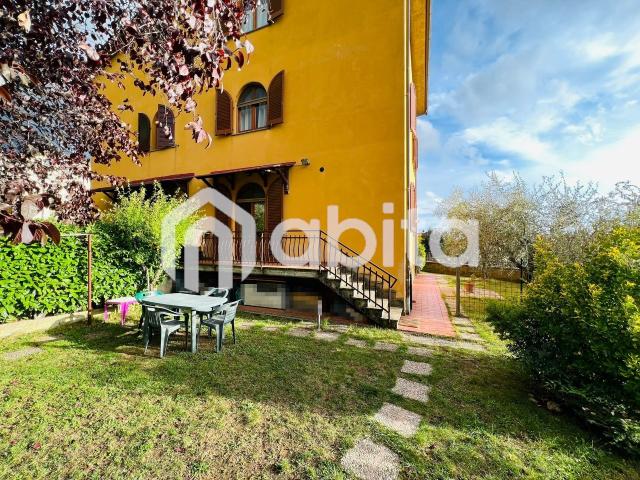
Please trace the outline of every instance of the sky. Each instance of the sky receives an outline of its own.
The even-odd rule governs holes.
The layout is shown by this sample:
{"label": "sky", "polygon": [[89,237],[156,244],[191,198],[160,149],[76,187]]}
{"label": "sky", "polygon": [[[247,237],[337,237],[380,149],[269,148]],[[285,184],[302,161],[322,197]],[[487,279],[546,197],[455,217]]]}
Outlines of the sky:
{"label": "sky", "polygon": [[417,119],[420,145],[418,179],[420,228],[424,229],[435,222],[433,210],[439,200],[449,195],[455,187],[468,188],[481,182],[490,170],[507,179],[517,172],[528,182],[536,183],[544,176],[557,175],[562,171],[571,183],[595,181],[604,193],[625,179],[640,186],[640,0],[432,0],[428,114]]}

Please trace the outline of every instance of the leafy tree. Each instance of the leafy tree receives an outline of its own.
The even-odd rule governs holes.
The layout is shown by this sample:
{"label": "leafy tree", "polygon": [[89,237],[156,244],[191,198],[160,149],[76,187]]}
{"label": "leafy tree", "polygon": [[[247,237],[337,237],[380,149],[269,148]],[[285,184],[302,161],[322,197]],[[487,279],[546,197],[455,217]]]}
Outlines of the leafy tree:
{"label": "leafy tree", "polygon": [[[223,74],[234,64],[242,68],[253,50],[251,43],[243,37],[242,26],[246,10],[266,7],[265,0],[14,0],[0,3],[0,121],[2,128],[0,139],[0,204],[5,204],[0,211],[14,222],[24,220],[16,204],[23,195],[45,194],[57,200],[56,210],[60,218],[83,222],[92,217],[93,209],[88,190],[90,180],[98,178],[92,171],[91,163],[108,164],[125,156],[137,161],[140,155],[135,134],[118,118],[117,110],[132,110],[131,104],[115,105],[102,93],[106,82],[113,82],[123,87],[122,78],[133,77],[135,86],[147,94],[164,96],[176,110],[191,113],[194,118],[187,125],[198,143],[208,139],[197,114],[196,94],[211,88],[222,88]],[[114,58],[116,71],[111,68]]]}
{"label": "leafy tree", "polygon": [[[618,221],[630,215],[636,205],[640,204],[640,193],[637,188],[627,183],[618,185],[616,190],[606,195],[601,195],[594,183],[570,185],[564,177],[545,177],[540,184],[530,186],[517,174],[511,181],[505,181],[492,172],[482,184],[466,193],[458,189],[440,205],[438,213],[443,216],[461,219],[474,219],[479,222],[481,267],[502,266],[522,267],[530,273],[534,270],[533,245],[538,237],[543,237],[551,245],[554,252],[560,259],[568,261],[580,261],[595,232],[599,230],[607,230]],[[444,236],[445,246],[450,250],[459,250],[461,239],[452,234]]]}
{"label": "leafy tree", "polygon": [[[115,251],[121,252],[122,257],[120,261],[126,264],[134,264],[146,275],[148,286],[155,287],[160,285],[163,278],[164,266],[162,262],[162,225],[164,218],[185,200],[179,196],[168,196],[157,183],[152,193],[148,196],[144,189],[137,191],[121,191],[120,199],[116,203],[109,211],[103,213],[100,219],[94,225],[95,232],[101,241],[111,243]],[[186,233],[197,219],[195,215],[184,219],[177,224],[175,251],[177,259],[184,244]]]}

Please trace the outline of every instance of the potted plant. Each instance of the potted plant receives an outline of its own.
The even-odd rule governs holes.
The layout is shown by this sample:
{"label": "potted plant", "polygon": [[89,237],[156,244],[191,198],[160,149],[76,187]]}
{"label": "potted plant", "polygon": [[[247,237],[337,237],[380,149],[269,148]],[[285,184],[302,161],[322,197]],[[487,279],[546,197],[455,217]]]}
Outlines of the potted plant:
{"label": "potted plant", "polygon": [[475,277],[471,276],[468,281],[467,280],[464,284],[464,289],[465,293],[474,293],[475,289]]}

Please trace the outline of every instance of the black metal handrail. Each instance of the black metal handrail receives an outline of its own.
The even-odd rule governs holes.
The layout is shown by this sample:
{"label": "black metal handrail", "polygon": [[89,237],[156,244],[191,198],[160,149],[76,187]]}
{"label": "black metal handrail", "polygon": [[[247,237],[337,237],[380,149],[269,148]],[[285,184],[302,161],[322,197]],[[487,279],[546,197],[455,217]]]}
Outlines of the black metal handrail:
{"label": "black metal handrail", "polygon": [[232,236],[230,245],[224,245],[229,242],[210,235],[203,236],[201,247],[201,262],[206,264],[215,263],[222,263],[219,253],[222,248],[231,248],[231,263],[236,264],[243,264],[242,249],[255,243],[256,265],[263,267],[273,266],[317,268],[327,273],[327,277],[339,281],[362,296],[362,298],[387,314],[386,318],[390,320],[391,302],[391,291],[397,282],[397,278],[373,262],[364,259],[350,247],[331,237],[325,231],[307,231],[299,230],[286,232],[280,240],[283,252],[294,261],[290,264],[284,264],[277,259],[271,248],[271,235],[267,233],[259,233],[254,243],[238,234]]}
{"label": "black metal handrail", "polygon": [[[325,271],[361,295],[366,301],[370,302],[387,314],[386,318],[390,320],[391,304],[391,290],[397,281],[396,277],[372,262],[365,260],[351,248],[331,237],[325,231],[319,231],[319,238],[330,251],[328,257],[325,252],[325,261],[320,262],[320,269]],[[337,252],[341,258],[336,260],[333,256]],[[386,306],[384,300],[388,300]]]}

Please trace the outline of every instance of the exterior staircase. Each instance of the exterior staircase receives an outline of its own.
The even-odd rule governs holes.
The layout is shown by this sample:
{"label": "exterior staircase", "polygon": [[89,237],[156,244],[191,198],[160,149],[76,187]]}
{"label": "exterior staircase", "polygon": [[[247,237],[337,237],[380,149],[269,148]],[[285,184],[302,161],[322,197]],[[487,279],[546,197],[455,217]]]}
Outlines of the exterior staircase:
{"label": "exterior staircase", "polygon": [[388,328],[396,328],[402,314],[402,307],[394,303],[394,293],[392,289],[397,280],[394,276],[372,262],[365,261],[355,252],[345,245],[330,237],[325,232],[319,231],[319,237],[322,250],[319,273],[319,278],[321,282],[375,324]]}

